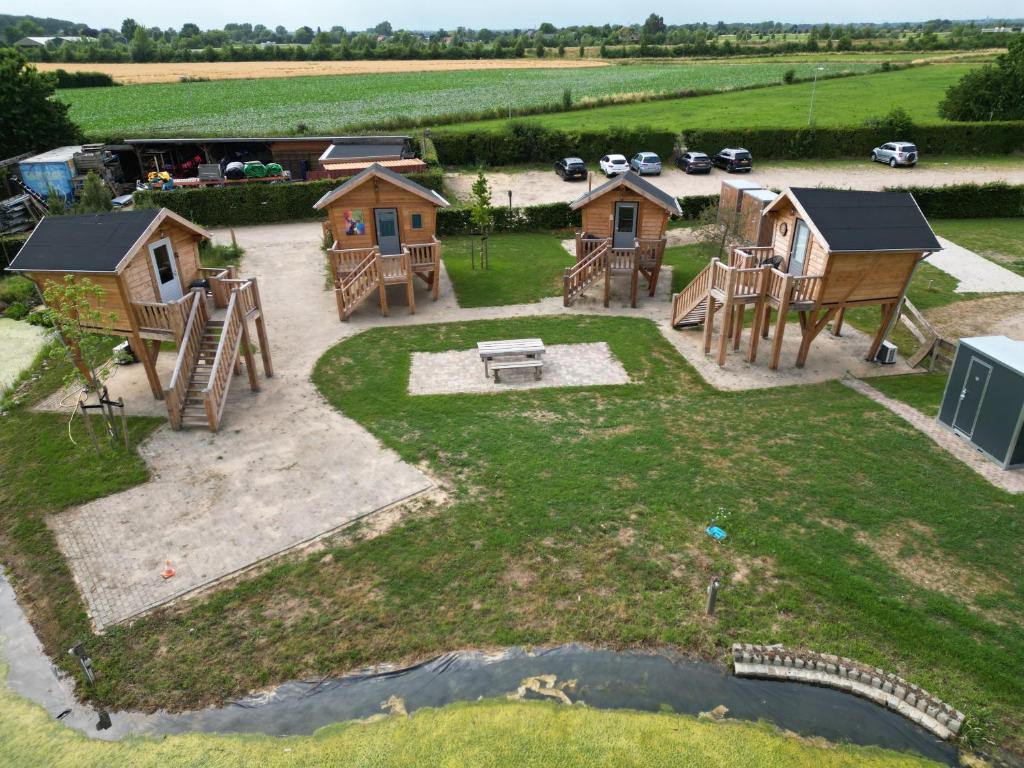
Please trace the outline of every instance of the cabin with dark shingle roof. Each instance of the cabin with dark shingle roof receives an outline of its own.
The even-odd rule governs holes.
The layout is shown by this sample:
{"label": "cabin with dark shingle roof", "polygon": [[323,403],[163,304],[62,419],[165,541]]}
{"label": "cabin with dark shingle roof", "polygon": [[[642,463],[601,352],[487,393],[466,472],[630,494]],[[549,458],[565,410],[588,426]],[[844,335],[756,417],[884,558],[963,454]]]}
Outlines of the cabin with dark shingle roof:
{"label": "cabin with dark shingle roof", "polygon": [[763,212],[765,232],[772,234],[770,246],[735,246],[726,261],[715,260],[673,299],[672,323],[676,328],[704,324],[706,352],[711,352],[714,316],[721,310],[724,330],[719,338],[718,363],[724,365],[730,334],[737,349],[743,330],[742,315],[748,307],[755,309],[747,362],[755,362],[759,337],[770,337],[772,311],[776,313],[770,367],[777,369],[787,314],[798,313],[802,337],[796,361],[797,368],[804,366],[811,342],[831,322],[833,335],[841,335],[844,313],[848,307],[880,306],[880,323],[865,356],[873,361],[894,319],[919,261],[942,248],[911,193],[803,188],[786,189]]}

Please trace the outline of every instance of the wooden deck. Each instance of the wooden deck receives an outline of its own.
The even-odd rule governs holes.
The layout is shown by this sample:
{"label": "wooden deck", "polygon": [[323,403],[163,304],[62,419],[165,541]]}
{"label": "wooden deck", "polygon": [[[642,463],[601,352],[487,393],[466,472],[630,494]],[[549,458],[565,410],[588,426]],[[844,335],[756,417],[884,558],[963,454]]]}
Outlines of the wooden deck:
{"label": "wooden deck", "polygon": [[647,280],[649,296],[654,296],[661,268],[666,239],[635,239],[632,248],[613,248],[612,238],[588,238],[576,232],[576,265],[566,269],[563,278],[563,304],[569,307],[591,286],[603,279],[604,283],[604,307],[609,306],[611,295],[611,281],[613,276],[627,274],[630,278],[630,305],[636,308],[639,279],[641,275]]}
{"label": "wooden deck", "polygon": [[382,315],[388,316],[389,311],[386,288],[390,285],[405,285],[410,314],[415,313],[414,277],[418,277],[430,288],[433,301],[438,299],[440,283],[441,245],[437,238],[425,243],[402,243],[400,254],[382,255],[377,247],[346,249],[339,248],[337,242],[327,251],[330,271],[332,277],[340,320],[347,320],[356,309],[376,291]]}

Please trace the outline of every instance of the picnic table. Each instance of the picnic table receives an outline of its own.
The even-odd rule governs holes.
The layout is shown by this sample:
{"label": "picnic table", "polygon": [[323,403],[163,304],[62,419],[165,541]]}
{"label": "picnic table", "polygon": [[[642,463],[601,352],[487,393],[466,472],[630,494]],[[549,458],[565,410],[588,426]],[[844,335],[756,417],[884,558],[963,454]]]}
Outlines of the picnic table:
{"label": "picnic table", "polygon": [[[483,341],[477,343],[478,351],[484,366],[485,378],[490,378],[490,369],[494,369],[495,381],[498,380],[499,371],[508,368],[533,368],[538,378],[540,369],[543,365],[541,358],[546,350],[541,339],[532,338],[495,341]],[[511,358],[523,358],[515,361]]]}

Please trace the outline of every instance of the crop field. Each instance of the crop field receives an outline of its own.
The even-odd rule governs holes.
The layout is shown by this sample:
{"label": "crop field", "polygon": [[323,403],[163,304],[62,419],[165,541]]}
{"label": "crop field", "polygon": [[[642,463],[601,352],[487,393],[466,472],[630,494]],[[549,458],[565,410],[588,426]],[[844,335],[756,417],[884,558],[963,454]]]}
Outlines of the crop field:
{"label": "crop field", "polygon": [[[731,126],[782,128],[806,126],[811,103],[812,83],[803,83],[753,90],[738,97],[722,94],[600,107],[583,113],[554,113],[530,118],[552,128],[575,131],[582,127],[597,130],[615,126],[640,125],[669,130],[721,128]],[[897,105],[906,110],[915,122],[922,124],[943,122],[938,113],[938,106],[947,88],[973,68],[970,64],[930,64],[923,67],[817,82],[813,113],[815,124],[822,126],[861,125],[865,120],[882,117]],[[443,130],[475,130],[498,127],[505,121],[491,120],[459,124]]]}
{"label": "crop field", "polygon": [[[793,68],[799,78],[812,75],[816,62],[729,64],[720,62],[631,64],[604,67],[399,73],[156,84],[58,91],[58,97],[71,105],[71,117],[91,137],[267,135],[308,132],[322,134],[404,119],[429,121],[457,115],[472,116],[561,103],[566,88],[576,101],[632,94],[659,94],[690,90],[725,90],[781,82],[785,72]],[[875,63],[846,62],[829,67],[830,72],[867,72],[876,68]],[[579,113],[567,116],[573,124],[580,120]]]}

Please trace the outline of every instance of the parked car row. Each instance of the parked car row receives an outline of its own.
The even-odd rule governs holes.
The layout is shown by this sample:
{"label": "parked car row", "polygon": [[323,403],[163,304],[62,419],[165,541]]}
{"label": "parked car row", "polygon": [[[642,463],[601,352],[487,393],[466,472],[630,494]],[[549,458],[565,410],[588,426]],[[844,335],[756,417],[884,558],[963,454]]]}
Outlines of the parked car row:
{"label": "parked car row", "polygon": [[[753,165],[752,154],[746,148],[723,148],[712,157],[698,150],[688,150],[676,156],[676,166],[688,174],[706,174],[716,167],[731,173],[752,171]],[[599,166],[602,173],[609,178],[630,170],[640,175],[661,175],[663,162],[655,152],[639,152],[630,161],[622,154],[607,154],[600,159]],[[873,149],[870,157],[871,161],[886,163],[891,167],[914,167],[919,159],[919,153],[916,145],[903,141],[887,142]],[[588,173],[585,162],[577,157],[568,157],[555,162],[555,172],[565,180],[587,178]]]}

